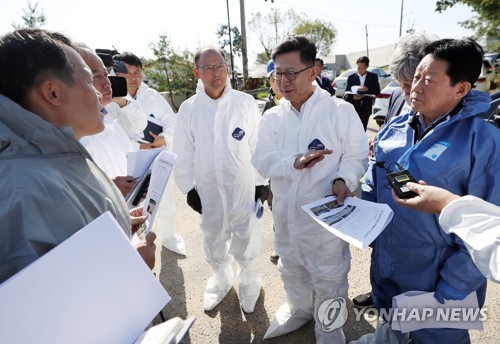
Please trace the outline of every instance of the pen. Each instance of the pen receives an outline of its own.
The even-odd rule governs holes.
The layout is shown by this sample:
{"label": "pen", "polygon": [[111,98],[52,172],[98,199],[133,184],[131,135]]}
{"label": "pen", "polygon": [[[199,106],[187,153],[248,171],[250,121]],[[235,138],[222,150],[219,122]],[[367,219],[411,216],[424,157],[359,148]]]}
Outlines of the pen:
{"label": "pen", "polygon": [[141,177],[136,177],[128,181],[130,183],[134,182],[140,178]]}

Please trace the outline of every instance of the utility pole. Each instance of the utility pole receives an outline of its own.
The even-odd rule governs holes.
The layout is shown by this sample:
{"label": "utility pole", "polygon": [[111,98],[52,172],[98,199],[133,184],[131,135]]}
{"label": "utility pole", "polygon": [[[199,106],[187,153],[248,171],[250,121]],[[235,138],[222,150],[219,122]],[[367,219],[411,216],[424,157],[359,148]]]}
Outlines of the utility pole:
{"label": "utility pole", "polygon": [[232,48],[231,29],[230,23],[229,6],[228,1],[230,0],[226,0],[227,7],[228,27],[229,39],[230,51],[231,71],[231,78],[230,76],[231,84],[232,88],[235,88],[234,70],[233,53]]}
{"label": "utility pole", "polygon": [[401,9],[400,20],[400,24],[399,37],[401,37],[402,33],[402,26],[403,12],[403,8],[404,0],[401,0]]}
{"label": "utility pole", "polygon": [[248,64],[247,49],[246,28],[245,11],[244,0],[240,0],[240,13],[241,27],[242,49],[242,54],[243,74],[243,78],[245,84],[248,77]]}
{"label": "utility pole", "polygon": [[365,24],[366,40],[366,56],[369,57],[368,39],[368,34],[367,25]]}

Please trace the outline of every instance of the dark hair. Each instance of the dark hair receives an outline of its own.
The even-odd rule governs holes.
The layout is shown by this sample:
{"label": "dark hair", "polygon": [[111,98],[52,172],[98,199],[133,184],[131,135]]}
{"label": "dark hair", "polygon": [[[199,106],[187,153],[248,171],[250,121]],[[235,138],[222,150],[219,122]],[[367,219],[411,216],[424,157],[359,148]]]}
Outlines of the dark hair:
{"label": "dark hair", "polygon": [[367,64],[366,65],[368,68],[369,64],[369,58],[366,56],[362,56],[357,59],[356,64],[361,63]]}
{"label": "dark hair", "polygon": [[225,61],[225,55],[223,49],[213,46],[208,46],[200,49],[195,53],[194,60],[195,65],[198,69],[199,66],[198,63],[200,59],[202,54],[208,51],[212,51],[217,53],[221,55],[223,60]]}
{"label": "dark hair", "polygon": [[35,28],[26,28],[13,31],[0,37],[0,93],[4,95],[25,108],[29,108],[29,94],[34,86],[45,78],[54,77],[63,81],[66,85],[71,86],[74,84],[74,72],[75,68],[64,50],[64,46],[71,46],[71,41],[62,34]]}
{"label": "dark hair", "polygon": [[472,84],[473,86],[481,72],[483,56],[483,50],[480,45],[470,38],[466,38],[464,39],[443,39],[435,41],[429,44],[424,50],[425,55],[431,55],[436,58],[448,62],[448,67],[446,73],[450,78],[451,82],[451,87],[462,81],[466,81]]}
{"label": "dark hair", "polygon": [[143,67],[141,59],[134,54],[130,52],[127,51],[120,54],[117,54],[113,56],[113,60],[121,61],[129,65],[135,66],[141,68]]}
{"label": "dark hair", "polygon": [[278,55],[284,54],[292,52],[299,52],[301,62],[306,65],[314,65],[317,50],[315,44],[310,39],[303,35],[293,35],[295,36],[290,36],[280,43],[274,50],[271,56],[274,62]]}
{"label": "dark hair", "polygon": [[317,58],[316,57],[315,62],[320,62],[321,66],[325,65],[324,64],[324,62],[321,58]]}

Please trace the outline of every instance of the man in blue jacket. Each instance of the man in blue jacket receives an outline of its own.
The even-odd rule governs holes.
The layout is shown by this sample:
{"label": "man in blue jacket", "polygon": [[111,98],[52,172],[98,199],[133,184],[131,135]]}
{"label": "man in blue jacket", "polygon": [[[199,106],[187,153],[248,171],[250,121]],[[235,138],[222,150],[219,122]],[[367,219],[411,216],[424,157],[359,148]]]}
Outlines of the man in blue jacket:
{"label": "man in blue jacket", "polygon": [[[374,242],[371,263],[372,296],[377,307],[387,309],[391,307],[393,297],[410,290],[433,292],[436,299],[442,304],[447,300],[460,300],[476,290],[480,307],[485,302],[486,280],[474,264],[462,240],[454,234],[446,234],[440,229],[437,217],[395,205],[386,176],[388,172],[404,169],[410,172],[416,180],[424,180],[430,184],[444,188],[458,195],[470,194],[484,199],[496,205],[500,204],[500,159],[498,153],[500,149],[500,136],[498,130],[476,116],[489,108],[490,95],[470,89],[480,73],[483,51],[473,40],[442,39],[429,44],[415,73],[410,95],[412,112],[396,117],[375,138],[375,159],[371,162],[363,188],[362,199],[389,204],[394,211],[394,219]],[[468,330],[440,328],[436,329],[424,329],[412,332],[413,343],[470,343]],[[379,342],[389,342],[389,336],[401,343],[408,342],[408,335],[390,329],[390,324],[383,322],[372,336]],[[359,342],[369,343],[364,336]]]}

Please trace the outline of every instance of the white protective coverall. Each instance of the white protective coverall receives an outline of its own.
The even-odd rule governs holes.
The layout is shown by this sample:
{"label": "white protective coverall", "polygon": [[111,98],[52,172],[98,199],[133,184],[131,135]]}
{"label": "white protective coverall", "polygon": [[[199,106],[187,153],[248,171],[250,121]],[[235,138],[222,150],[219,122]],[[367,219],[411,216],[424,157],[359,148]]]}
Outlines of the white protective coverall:
{"label": "white protective coverall", "polygon": [[104,115],[104,119],[105,129],[100,133],[93,135],[85,136],[80,139],[80,143],[85,147],[92,157],[95,163],[112,179],[118,176],[127,176],[127,156],[128,152],[137,151],[139,147],[139,143],[131,141],[117,120],[112,119],[108,115]]}
{"label": "white protective coverall", "polygon": [[[144,113],[149,117],[153,117],[161,123],[164,131],[158,135],[164,137],[166,142],[166,149],[170,151],[172,150],[173,133],[176,121],[176,117],[167,101],[155,90],[148,87],[145,83],[141,83],[137,91],[135,98],[140,105]],[[165,189],[155,221],[159,229],[159,237],[160,241],[164,247],[178,254],[186,255],[185,244],[184,239],[179,235],[175,233],[175,212],[176,214],[174,191],[172,178],[170,178]]]}
{"label": "white protective coverall", "polygon": [[439,218],[440,225],[447,234],[454,233],[462,239],[475,264],[484,276],[496,282],[500,282],[500,207],[473,196],[465,196],[451,202],[442,211]]}
{"label": "white protective coverall", "polygon": [[116,186],[93,161],[88,153],[74,136],[71,128],[58,129],[38,116],[24,109],[6,97],[0,95],[0,187],[2,194],[0,201],[0,236],[0,283],[25,267],[46,253],[102,214],[109,210],[129,237],[131,236],[130,217],[122,195]]}
{"label": "white protective coverall", "polygon": [[259,225],[253,210],[255,191],[255,186],[264,184],[265,180],[260,177],[251,163],[251,156],[256,143],[258,126],[261,116],[259,109],[253,97],[232,89],[228,79],[222,96],[215,100],[206,95],[202,80],[198,81],[196,94],[184,102],[180,107],[174,138],[174,152],[178,155],[174,169],[175,180],[181,192],[186,195],[195,185],[201,199],[202,209],[200,224],[204,234],[204,244],[205,258],[214,270],[214,275],[209,279],[205,293],[204,308],[209,311],[219,304],[233,285],[233,271],[231,265],[231,255],[238,264],[239,294],[241,306],[245,312],[252,312],[260,292],[261,282],[255,268],[255,260],[260,252],[261,247]]}
{"label": "white protective coverall", "polygon": [[125,106],[120,108],[119,104],[112,102],[106,106],[108,112],[107,116],[117,121],[121,126],[131,141],[136,142],[137,135],[143,131],[147,124],[147,115],[142,109],[140,105],[137,101],[127,96],[128,104]]}
{"label": "white protective coverall", "polygon": [[[286,302],[277,312],[264,338],[272,338],[292,331],[302,326],[314,316],[316,323],[315,331],[317,343],[343,343],[345,339],[342,328],[326,331],[322,330],[322,321],[318,312],[319,306],[326,300],[341,297],[347,300],[348,281],[347,276],[350,266],[350,253],[348,243],[333,235],[308,216],[301,206],[331,194],[332,179],[343,178],[351,192],[358,187],[359,180],[366,171],[368,156],[368,141],[359,117],[351,104],[333,97],[319,87],[315,87],[314,94],[302,105],[299,117],[288,100],[282,99],[279,105],[268,110],[260,124],[257,146],[253,156],[252,162],[262,176],[272,180],[271,187],[273,194],[273,218],[275,229],[275,249],[280,258],[278,265],[284,283]],[[297,157],[311,149],[311,145],[318,147],[319,142],[326,149],[332,149],[333,153],[311,168],[300,170],[294,169],[294,162]],[[316,295],[313,309],[312,293],[314,289]]]}

